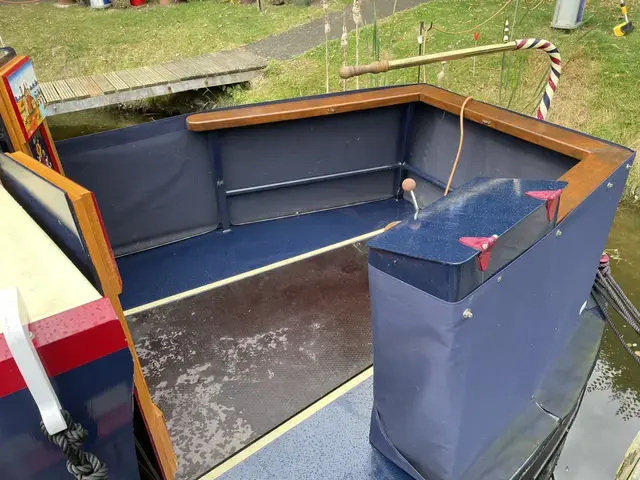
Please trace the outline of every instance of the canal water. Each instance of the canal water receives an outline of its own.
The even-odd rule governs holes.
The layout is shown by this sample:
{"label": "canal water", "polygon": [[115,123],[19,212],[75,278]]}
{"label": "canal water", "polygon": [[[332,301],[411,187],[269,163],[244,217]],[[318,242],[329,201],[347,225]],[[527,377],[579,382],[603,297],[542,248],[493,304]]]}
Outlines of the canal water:
{"label": "canal water", "polygon": [[[613,480],[627,449],[640,429],[640,367],[628,354],[611,330],[606,328],[599,359],[588,385],[588,389],[574,425],[569,434],[555,474],[556,480]],[[634,304],[640,308],[640,216],[640,209],[624,207],[619,207],[606,248],[612,257],[611,264],[614,277]],[[640,353],[640,337],[617,316],[613,319],[629,344],[638,344],[632,348]]]}
{"label": "canal water", "polygon": [[[555,474],[556,480],[612,480],[629,446],[640,429],[640,368],[620,344],[616,336],[607,328],[604,335],[599,359],[589,383],[586,395],[573,427],[570,432]],[[636,306],[640,307],[640,209],[621,206],[616,216],[608,242],[607,249],[611,256],[613,275]],[[168,116],[162,113],[145,113],[104,109],[52,117],[49,121],[53,136],[58,140],[142,123]],[[630,327],[625,326],[620,317],[614,318],[628,343],[638,345],[633,347],[640,353],[640,339]]]}

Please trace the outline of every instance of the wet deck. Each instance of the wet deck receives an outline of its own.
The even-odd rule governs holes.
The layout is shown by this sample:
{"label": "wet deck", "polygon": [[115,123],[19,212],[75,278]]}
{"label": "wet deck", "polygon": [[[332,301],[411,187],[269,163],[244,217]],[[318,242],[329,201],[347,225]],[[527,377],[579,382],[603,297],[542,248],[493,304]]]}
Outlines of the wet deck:
{"label": "wet deck", "polygon": [[289,418],[370,365],[371,350],[366,249],[361,243],[345,247],[128,317],[140,359],[154,399],[165,415],[179,463],[179,479],[197,478],[220,462]]}

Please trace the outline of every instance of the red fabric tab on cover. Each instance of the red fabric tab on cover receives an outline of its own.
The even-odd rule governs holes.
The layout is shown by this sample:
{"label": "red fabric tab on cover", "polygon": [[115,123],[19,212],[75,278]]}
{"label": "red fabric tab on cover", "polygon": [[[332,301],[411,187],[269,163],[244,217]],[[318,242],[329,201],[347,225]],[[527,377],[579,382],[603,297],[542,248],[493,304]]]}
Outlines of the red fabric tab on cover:
{"label": "red fabric tab on cover", "polygon": [[478,256],[478,266],[481,271],[485,271],[489,267],[491,251],[497,240],[497,235],[490,237],[461,237],[459,240],[460,243],[481,252]]}
{"label": "red fabric tab on cover", "polygon": [[[119,319],[108,298],[103,298],[84,305],[35,322],[29,325],[29,329],[33,336],[33,343],[49,376],[53,377],[98,359],[127,347],[127,342]],[[0,334],[0,398],[25,388],[26,385],[8,348],[4,335]]]}
{"label": "red fabric tab on cover", "polygon": [[526,195],[546,202],[547,218],[550,223],[552,221],[556,213],[562,191],[561,188],[557,190],[541,191],[530,191],[526,192]]}

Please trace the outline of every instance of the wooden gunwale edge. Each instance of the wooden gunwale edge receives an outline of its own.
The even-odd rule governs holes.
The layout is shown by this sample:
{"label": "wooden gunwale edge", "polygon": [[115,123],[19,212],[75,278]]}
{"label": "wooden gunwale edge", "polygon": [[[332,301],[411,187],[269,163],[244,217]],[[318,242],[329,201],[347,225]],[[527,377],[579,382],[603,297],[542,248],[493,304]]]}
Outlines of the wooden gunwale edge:
{"label": "wooden gunwale edge", "polygon": [[207,131],[233,127],[255,125],[280,121],[314,117],[375,108],[419,101],[420,86],[408,86],[389,90],[361,92],[333,97],[328,97],[312,99],[303,99],[284,103],[280,102],[263,105],[242,107],[242,108],[199,113],[188,116],[186,120],[188,129],[192,131]]}
{"label": "wooden gunwale edge", "polygon": [[[471,101],[465,111],[465,118],[487,127],[565,155],[579,161],[558,180],[568,181],[568,185],[563,192],[558,219],[561,220],[613,173],[613,171],[633,155],[633,151],[545,122],[478,101]],[[278,102],[262,105],[194,114],[186,117],[187,128],[192,131],[206,131],[330,115],[418,101],[458,116],[465,97],[449,91],[425,84],[370,91],[358,91],[351,94],[293,101],[284,103]]]}

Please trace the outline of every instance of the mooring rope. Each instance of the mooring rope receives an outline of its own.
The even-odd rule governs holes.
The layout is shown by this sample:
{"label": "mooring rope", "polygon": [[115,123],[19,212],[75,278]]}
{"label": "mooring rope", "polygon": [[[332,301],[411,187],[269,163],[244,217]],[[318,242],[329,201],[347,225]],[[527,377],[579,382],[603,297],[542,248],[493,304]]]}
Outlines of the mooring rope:
{"label": "mooring rope", "polygon": [[86,440],[88,433],[80,424],[74,421],[70,414],[65,410],[60,411],[68,427],[67,429],[51,436],[47,431],[43,423],[40,424],[41,431],[50,442],[59,447],[67,458],[66,467],[69,473],[74,476],[76,480],[108,480],[108,471],[107,466],[98,459],[94,454],[82,451],[82,446]]}
{"label": "mooring rope", "polygon": [[539,119],[546,120],[551,103],[558,86],[562,69],[560,53],[555,45],[548,41],[541,39],[521,39],[516,41],[516,50],[533,49],[540,49],[544,51],[549,55],[551,63],[550,66],[550,72],[545,90],[538,108],[536,116]]}
{"label": "mooring rope", "polygon": [[621,333],[615,325],[608,311],[607,302],[636,333],[640,335],[640,313],[624,293],[611,274],[610,264],[608,256],[604,255],[599,266],[593,288],[593,296],[606,321],[625,349],[634,359],[640,365],[640,358],[630,347],[624,339]]}

